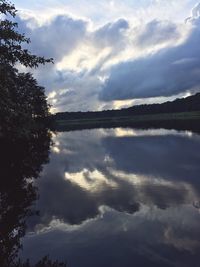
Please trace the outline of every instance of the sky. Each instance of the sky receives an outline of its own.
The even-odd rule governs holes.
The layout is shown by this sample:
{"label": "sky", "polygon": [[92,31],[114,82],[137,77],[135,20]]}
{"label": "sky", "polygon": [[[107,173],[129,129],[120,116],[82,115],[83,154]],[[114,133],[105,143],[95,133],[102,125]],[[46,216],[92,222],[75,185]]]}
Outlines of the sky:
{"label": "sky", "polygon": [[187,96],[199,91],[200,77],[200,2],[192,0],[104,0],[100,1],[92,0],[43,0],[12,0],[18,11],[16,19],[19,25],[19,30],[32,40],[28,48],[32,53],[54,59],[54,64],[50,64],[31,71],[41,85],[45,87],[49,102],[52,104],[51,112],[68,111],[80,111],[114,109],[145,103],[159,103],[165,101]]}

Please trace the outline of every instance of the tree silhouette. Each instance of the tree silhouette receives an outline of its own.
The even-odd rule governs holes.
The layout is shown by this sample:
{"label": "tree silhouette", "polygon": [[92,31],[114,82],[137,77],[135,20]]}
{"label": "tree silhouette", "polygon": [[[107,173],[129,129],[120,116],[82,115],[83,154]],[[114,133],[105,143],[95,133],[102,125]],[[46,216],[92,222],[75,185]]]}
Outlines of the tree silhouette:
{"label": "tree silhouette", "polygon": [[8,138],[6,137],[0,138],[0,145],[1,149],[0,154],[1,166],[0,170],[1,174],[0,185],[0,258],[0,266],[12,266],[17,258],[18,252],[21,247],[20,239],[24,236],[26,227],[26,219],[35,212],[31,208],[31,207],[37,198],[37,190],[34,185],[34,181],[39,175],[42,169],[42,165],[48,161],[49,150],[51,142],[51,137],[48,129],[40,127],[40,128],[30,131],[26,138],[23,135],[23,138]]}
{"label": "tree silhouette", "polygon": [[44,91],[44,88],[38,85],[36,80],[34,79],[30,73],[18,73],[18,71],[9,65],[0,66],[0,74],[1,72],[0,81],[0,134],[6,136],[11,135],[15,132],[17,136],[22,136],[28,133],[28,130],[34,128],[32,127],[37,127],[38,123],[48,117],[49,113],[49,108]]}
{"label": "tree silhouette", "polygon": [[0,160],[1,164],[0,171],[1,175],[0,184],[0,266],[7,267],[66,267],[66,264],[56,261],[52,261],[46,256],[35,265],[31,265],[29,261],[23,262],[18,258],[19,250],[22,248],[21,239],[25,234],[26,228],[26,220],[31,216],[38,213],[33,209],[33,205],[38,196],[37,189],[34,182],[41,172],[43,164],[47,163],[49,158],[49,153],[51,142],[51,136],[48,129],[41,126],[36,129],[35,127],[31,132],[29,129],[29,135],[24,136],[19,138],[3,137],[0,138]]}
{"label": "tree silhouette", "polygon": [[[15,17],[17,12],[14,6],[5,0],[0,0],[0,78],[0,134],[6,135],[14,131],[22,135],[22,128],[26,129],[35,125],[35,121],[46,118],[49,114],[49,106],[44,92],[44,88],[38,85],[37,82],[30,73],[19,73],[16,68],[16,64],[20,64],[26,67],[35,68],[40,64],[52,62],[52,59],[47,59],[33,55],[26,49],[23,48],[23,44],[29,44],[30,40],[17,31],[18,24],[12,21],[7,19],[7,15]],[[26,125],[26,127],[21,127]]]}
{"label": "tree silhouette", "polygon": [[[23,49],[22,46],[25,43],[29,44],[30,43],[30,39],[25,37],[25,35],[20,33],[17,31],[18,25],[18,24],[9,20],[5,18],[0,20],[0,64],[11,64],[12,66],[16,64],[17,63],[19,63],[27,67],[38,67],[39,64],[44,64],[50,62],[54,61],[53,60],[52,58],[48,59],[46,59],[43,57],[39,57],[35,55],[32,55],[27,49]],[[16,15],[17,11],[14,5],[5,0],[1,0],[0,3],[0,14],[13,16],[13,19]]]}
{"label": "tree silhouette", "polygon": [[[5,267],[32,267],[29,261],[23,263],[18,257],[19,250],[21,247],[21,239],[25,234],[27,218],[37,212],[33,210],[33,205],[38,196],[34,180],[38,177],[44,163],[48,162],[49,151],[51,143],[51,135],[44,121],[49,114],[49,106],[44,92],[44,88],[38,85],[37,82],[30,73],[21,73],[16,69],[16,65],[20,64],[26,67],[35,68],[40,64],[52,62],[52,59],[47,59],[33,55],[26,49],[23,48],[23,44],[29,44],[30,40],[17,31],[18,26],[17,23],[7,19],[8,16],[15,17],[17,12],[14,6],[9,2],[5,0],[0,0],[0,148],[1,146],[0,155],[0,224],[0,266]],[[45,257],[35,265],[35,267],[65,267],[66,265],[57,261],[52,261],[47,257]]]}

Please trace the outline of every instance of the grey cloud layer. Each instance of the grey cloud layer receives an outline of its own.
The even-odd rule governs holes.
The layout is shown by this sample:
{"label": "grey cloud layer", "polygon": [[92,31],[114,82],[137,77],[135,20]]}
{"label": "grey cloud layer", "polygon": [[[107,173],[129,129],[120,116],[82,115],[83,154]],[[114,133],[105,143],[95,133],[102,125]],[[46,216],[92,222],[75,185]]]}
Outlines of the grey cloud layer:
{"label": "grey cloud layer", "polygon": [[93,35],[93,40],[97,46],[98,46],[101,48],[107,46],[116,46],[123,41],[123,32],[129,28],[128,20],[127,22],[125,19],[120,19],[112,23],[108,23],[103,26],[95,31]]}
{"label": "grey cloud layer", "polygon": [[[73,18],[67,15],[59,15],[40,26],[34,18],[24,19],[18,17],[19,28],[30,38],[32,42],[30,47],[32,52],[47,57],[53,57],[56,63],[60,63],[65,56],[69,56],[73,53],[74,58],[78,55],[77,64],[81,66],[82,62],[93,61],[96,63],[91,67],[85,68],[85,63],[81,71],[68,69],[63,66],[63,69],[58,69],[56,64],[42,68],[34,70],[34,74],[41,84],[45,86],[48,92],[56,91],[57,94],[54,100],[53,104],[56,109],[62,111],[67,110],[71,111],[84,110],[97,110],[104,106],[106,102],[117,100],[154,98],[163,96],[166,97],[173,96],[186,91],[197,90],[200,82],[200,50],[199,46],[200,36],[200,25],[198,17],[198,6],[196,6],[194,17],[189,21],[193,24],[193,28],[185,42],[180,45],[174,45],[172,44],[181,38],[181,32],[179,26],[171,22],[155,20],[151,21],[138,31],[139,28],[132,28],[126,19],[119,19],[101,26],[94,31],[88,31],[89,22],[82,19]],[[165,48],[155,50],[153,54],[147,54],[141,58],[135,59],[131,58],[131,54],[130,50],[139,49],[141,50],[152,49],[158,45],[165,45]],[[123,50],[130,54],[130,60],[122,62],[118,57]],[[79,54],[81,47],[85,45],[88,50],[88,54]],[[98,58],[104,49],[108,47],[110,52]],[[100,76],[108,78],[103,85]],[[103,68],[108,61],[111,67]],[[94,49],[96,55],[90,53],[90,49]],[[65,94],[59,92],[65,90]]]}
{"label": "grey cloud layer", "polygon": [[161,43],[167,42],[173,40],[175,40],[180,37],[180,33],[178,27],[177,29],[177,25],[171,22],[167,21],[161,21],[154,19],[156,20],[151,21],[146,25],[145,26],[143,30],[138,33],[138,38],[137,36],[136,44],[141,47],[148,47],[152,45],[163,44]]}
{"label": "grey cloud layer", "polygon": [[[86,34],[87,22],[79,19],[74,19],[66,15],[58,15],[48,23],[41,26],[38,25],[36,20],[32,18],[26,20],[22,20],[19,16],[16,21],[19,23],[19,28],[25,32],[31,39],[31,51],[37,54],[40,54],[46,57],[53,57],[55,61],[59,61],[66,55],[76,48],[79,42],[83,40]],[[31,25],[34,27],[27,27]]]}
{"label": "grey cloud layer", "polygon": [[[158,52],[143,58],[140,58],[136,60],[120,63],[112,68],[110,75],[104,86],[100,95],[100,99],[104,101],[118,100],[122,100],[136,98],[143,98],[175,95],[185,91],[198,88],[200,83],[200,50],[199,46],[200,38],[200,28],[197,22],[194,28],[190,35],[184,43],[178,46],[163,49]],[[141,35],[139,41],[146,43],[150,34],[149,29],[147,29],[145,34]],[[160,39],[160,35],[156,35],[155,40]],[[154,39],[152,35],[150,42]],[[167,31],[168,34],[171,30]]]}
{"label": "grey cloud layer", "polygon": [[[104,25],[91,32],[88,29],[88,22],[80,19],[72,18],[66,15],[60,15],[41,25],[33,18],[25,19],[18,17],[16,18],[19,25],[19,29],[27,35],[31,40],[31,44],[29,48],[33,53],[47,57],[53,57],[55,64],[46,66],[32,71],[41,84],[46,87],[46,92],[57,91],[56,100],[52,105],[59,110],[93,110],[97,109],[99,104],[98,97],[100,86],[100,82],[98,76],[98,72],[105,61],[118,51],[120,47],[125,46],[125,32],[129,27],[128,22],[124,19],[119,19]],[[107,47],[112,48],[111,54],[100,60],[94,68],[89,73],[84,69],[80,71],[75,71],[67,69],[59,70],[57,68],[56,63],[60,62],[66,55],[70,56],[72,52],[78,53],[81,45],[85,44],[96,48],[96,50],[100,52]],[[64,89],[68,91],[64,94],[59,93]],[[81,55],[80,62],[85,60],[84,56]]]}
{"label": "grey cloud layer", "polygon": [[122,42],[124,37],[124,33],[129,27],[128,21],[124,19],[120,19],[106,24],[98,28],[92,32],[88,31],[88,22],[80,19],[75,19],[66,15],[58,15],[48,22],[40,26],[34,18],[24,19],[17,17],[17,21],[21,30],[22,31],[31,38],[31,48],[34,53],[41,54],[47,57],[53,57],[56,62],[60,60],[65,56],[71,52],[76,49],[78,44],[86,42],[100,49],[107,47],[116,47]]}

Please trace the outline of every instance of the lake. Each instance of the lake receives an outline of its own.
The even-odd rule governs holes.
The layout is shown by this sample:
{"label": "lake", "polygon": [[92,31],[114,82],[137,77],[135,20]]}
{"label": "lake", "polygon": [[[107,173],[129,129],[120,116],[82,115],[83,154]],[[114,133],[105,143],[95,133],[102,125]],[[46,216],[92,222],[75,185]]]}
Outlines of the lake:
{"label": "lake", "polygon": [[54,134],[49,163],[45,165],[39,179],[35,182],[38,189],[39,197],[34,206],[40,212],[40,216],[31,216],[28,220],[28,227],[23,242],[23,250],[20,255],[25,259],[29,258],[34,262],[47,255],[54,259],[66,261],[69,267],[122,267],[143,266],[151,267],[180,266],[195,267],[199,266],[200,245],[200,135],[187,131],[181,131],[158,129],[143,130],[128,128],[117,128],[115,129],[100,129],[66,132]]}

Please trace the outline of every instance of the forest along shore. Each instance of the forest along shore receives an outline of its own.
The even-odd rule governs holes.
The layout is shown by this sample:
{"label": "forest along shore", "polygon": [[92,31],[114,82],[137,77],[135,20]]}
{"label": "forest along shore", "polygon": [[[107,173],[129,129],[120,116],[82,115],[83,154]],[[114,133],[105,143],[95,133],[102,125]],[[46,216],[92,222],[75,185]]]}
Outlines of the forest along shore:
{"label": "forest along shore", "polygon": [[94,128],[105,128],[122,126],[127,127],[127,126],[140,127],[157,127],[155,128],[164,127],[174,127],[176,126],[186,128],[190,126],[195,124],[196,129],[200,121],[200,93],[198,93],[195,95],[180,99],[177,99],[173,101],[160,104],[142,105],[134,106],[129,108],[117,110],[109,110],[93,112],[63,112],[52,115],[52,128],[59,131]]}

